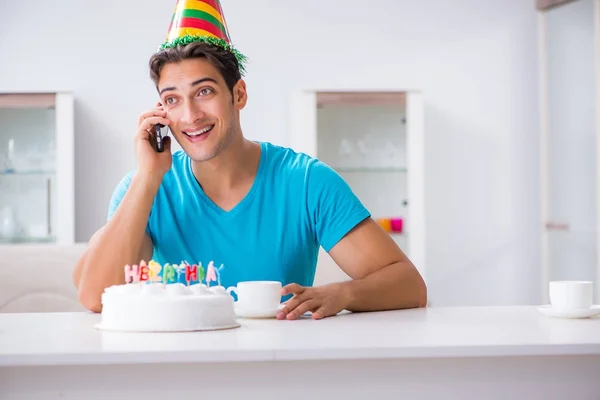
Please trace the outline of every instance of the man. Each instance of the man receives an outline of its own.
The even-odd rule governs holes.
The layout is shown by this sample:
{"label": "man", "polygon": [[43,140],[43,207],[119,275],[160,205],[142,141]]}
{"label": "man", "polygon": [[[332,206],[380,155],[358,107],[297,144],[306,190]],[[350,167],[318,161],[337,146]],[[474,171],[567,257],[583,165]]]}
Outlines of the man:
{"label": "man", "polygon": [[[282,295],[289,299],[277,317],[281,319],[295,319],[309,310],[315,319],[331,316],[342,310],[368,311],[423,307],[427,300],[426,287],[420,274],[397,245],[379,226],[340,176],[317,159],[269,143],[249,141],[243,137],[239,114],[248,101],[246,85],[241,75],[245,58],[231,46],[221,8],[217,0],[183,0],[178,3],[167,42],[150,60],[151,75],[161,100],[155,107],[140,115],[134,141],[138,165],[135,171],[125,176],[114,192],[109,208],[108,221],[91,239],[74,272],[74,280],[81,303],[91,311],[101,312],[101,294],[107,286],[124,283],[123,266],[154,258],[160,264],[186,262],[207,264],[225,265],[221,279],[222,286],[232,286],[244,280],[277,280],[284,284]],[[312,288],[319,246],[323,247],[353,280]],[[169,137],[165,138],[163,153],[155,150],[153,128],[158,124],[167,125],[183,150],[171,155]]]}

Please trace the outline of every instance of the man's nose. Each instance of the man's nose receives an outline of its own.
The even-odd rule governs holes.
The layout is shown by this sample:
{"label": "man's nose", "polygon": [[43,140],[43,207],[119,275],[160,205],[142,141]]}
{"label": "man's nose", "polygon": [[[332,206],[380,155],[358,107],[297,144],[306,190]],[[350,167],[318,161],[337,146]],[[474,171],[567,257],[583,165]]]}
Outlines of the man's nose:
{"label": "man's nose", "polygon": [[204,113],[200,106],[193,103],[188,103],[184,105],[184,114],[183,112],[182,120],[184,123],[191,124],[200,119],[204,117]]}

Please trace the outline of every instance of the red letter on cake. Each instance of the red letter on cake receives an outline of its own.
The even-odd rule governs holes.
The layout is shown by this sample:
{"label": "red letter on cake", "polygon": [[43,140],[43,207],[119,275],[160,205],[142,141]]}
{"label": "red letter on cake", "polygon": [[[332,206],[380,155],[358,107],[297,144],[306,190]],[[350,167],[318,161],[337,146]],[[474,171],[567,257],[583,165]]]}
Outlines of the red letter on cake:
{"label": "red letter on cake", "polygon": [[149,269],[146,263],[142,260],[139,267],[139,281],[148,281],[149,277],[148,272],[149,274]]}
{"label": "red letter on cake", "polygon": [[136,265],[126,265],[125,268],[125,282],[128,283],[132,283],[137,281],[139,277],[139,267]]}
{"label": "red letter on cake", "polygon": [[186,281],[189,283],[194,280],[197,280],[197,265],[190,266],[188,263],[186,266]]}

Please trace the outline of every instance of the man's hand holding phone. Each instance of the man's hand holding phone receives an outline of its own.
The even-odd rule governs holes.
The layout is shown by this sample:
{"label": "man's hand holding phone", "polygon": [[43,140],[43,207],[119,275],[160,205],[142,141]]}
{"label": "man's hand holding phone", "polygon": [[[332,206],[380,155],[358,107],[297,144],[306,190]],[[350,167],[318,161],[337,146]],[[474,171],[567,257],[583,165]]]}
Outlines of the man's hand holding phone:
{"label": "man's hand holding phone", "polygon": [[134,138],[136,155],[138,164],[138,173],[142,173],[146,177],[155,179],[161,182],[164,175],[171,167],[172,162],[171,145],[171,139],[168,135],[162,138],[163,152],[157,151],[155,131],[155,125],[159,125],[169,126],[169,121],[166,117],[166,112],[159,102],[155,107],[148,111],[141,114],[138,118],[138,127]]}

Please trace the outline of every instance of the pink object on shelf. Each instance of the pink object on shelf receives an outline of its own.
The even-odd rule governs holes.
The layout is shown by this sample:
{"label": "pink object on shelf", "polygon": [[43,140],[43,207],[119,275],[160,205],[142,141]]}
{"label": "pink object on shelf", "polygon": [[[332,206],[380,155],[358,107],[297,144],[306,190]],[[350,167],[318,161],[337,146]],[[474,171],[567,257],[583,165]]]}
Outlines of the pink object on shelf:
{"label": "pink object on shelf", "polygon": [[392,232],[398,233],[402,232],[403,228],[403,219],[401,218],[391,218],[390,220],[391,224],[391,228]]}

